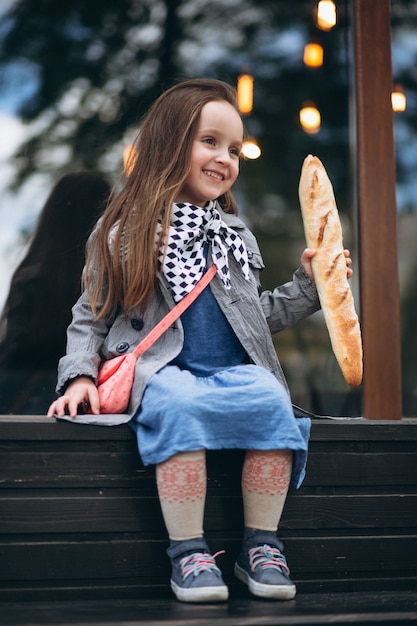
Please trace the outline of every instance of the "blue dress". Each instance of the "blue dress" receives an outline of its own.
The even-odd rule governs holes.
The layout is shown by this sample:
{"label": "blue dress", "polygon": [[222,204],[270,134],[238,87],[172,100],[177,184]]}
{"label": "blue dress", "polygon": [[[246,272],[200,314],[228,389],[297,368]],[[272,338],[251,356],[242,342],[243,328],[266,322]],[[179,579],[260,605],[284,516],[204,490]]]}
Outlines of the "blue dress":
{"label": "blue dress", "polygon": [[295,418],[290,399],[285,389],[272,373],[261,367],[248,363],[246,354],[229,323],[217,303],[208,286],[181,317],[184,330],[184,346],[178,357],[151,378],[145,391],[140,408],[130,424],[137,434],[139,452],[145,465],[161,463],[177,453],[205,449],[256,449],[260,450],[293,449],[293,466],[291,486],[299,487],[304,477],[311,420],[304,418]]}

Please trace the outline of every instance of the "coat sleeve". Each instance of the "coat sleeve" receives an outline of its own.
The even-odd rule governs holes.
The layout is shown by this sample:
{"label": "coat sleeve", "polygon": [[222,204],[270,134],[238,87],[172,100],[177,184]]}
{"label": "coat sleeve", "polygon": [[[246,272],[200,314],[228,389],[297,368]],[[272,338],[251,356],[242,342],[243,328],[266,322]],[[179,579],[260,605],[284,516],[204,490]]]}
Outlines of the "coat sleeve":
{"label": "coat sleeve", "polygon": [[67,330],[67,344],[66,355],[61,358],[58,365],[58,379],[56,389],[57,393],[63,393],[70,380],[82,375],[91,377],[95,382],[101,360],[101,348],[109,330],[109,325],[104,319],[96,320],[89,304],[85,291],[72,309],[73,316],[72,321]]}
{"label": "coat sleeve", "polygon": [[272,334],[276,333],[314,313],[320,309],[320,304],[315,284],[309,278],[301,265],[293,275],[293,280],[271,291],[263,291],[260,296],[262,307]]}
{"label": "coat sleeve", "polygon": [[296,323],[320,309],[320,304],[315,284],[309,278],[301,265],[293,275],[293,280],[271,291],[262,291],[260,280],[260,274],[264,268],[264,264],[257,241],[254,235],[244,224],[240,219],[234,216],[226,215],[225,219],[240,235],[244,241],[248,251],[250,265],[258,285],[262,308],[272,335]]}

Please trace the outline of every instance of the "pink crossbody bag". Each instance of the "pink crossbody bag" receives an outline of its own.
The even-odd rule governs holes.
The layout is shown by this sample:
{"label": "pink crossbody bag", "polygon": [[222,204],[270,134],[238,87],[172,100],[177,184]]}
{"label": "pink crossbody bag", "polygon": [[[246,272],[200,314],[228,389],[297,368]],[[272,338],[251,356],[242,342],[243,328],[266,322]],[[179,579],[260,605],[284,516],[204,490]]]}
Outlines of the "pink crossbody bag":
{"label": "pink crossbody bag", "polygon": [[99,370],[97,384],[99,396],[101,414],[116,414],[123,413],[127,410],[134,381],[136,363],[138,358],[152,346],[155,342],[181,315],[207,286],[216,273],[216,266],[213,264],[193,288],[150,332],[135,348],[132,352],[119,356],[103,362]]}

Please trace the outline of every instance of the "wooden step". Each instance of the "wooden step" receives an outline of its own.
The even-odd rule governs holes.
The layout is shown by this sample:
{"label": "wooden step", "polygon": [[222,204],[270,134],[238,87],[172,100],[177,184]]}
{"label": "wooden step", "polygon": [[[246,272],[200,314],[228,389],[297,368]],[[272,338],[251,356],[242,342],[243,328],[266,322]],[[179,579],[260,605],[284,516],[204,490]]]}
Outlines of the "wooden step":
{"label": "wooden step", "polygon": [[280,602],[270,602],[246,598],[232,598],[226,603],[215,605],[188,605],[171,600],[125,600],[75,601],[59,602],[55,601],[8,603],[0,603],[0,622],[9,626],[76,626],[94,625],[99,626],[283,626],[324,626],[328,624],[340,626],[365,626],[378,624],[386,626],[398,626],[417,623],[417,591],[399,592],[383,592],[299,594],[294,601]]}
{"label": "wooden step", "polygon": [[[134,435],[128,426],[106,427],[81,426],[40,417],[2,416],[0,422],[0,601],[86,600],[171,598],[168,560],[165,554],[167,543],[156,491],[153,467],[144,468],[138,455]],[[301,594],[417,590],[417,420],[379,421],[353,420],[313,420],[307,474],[303,486],[288,496],[280,528],[293,578]],[[236,450],[208,453],[208,491],[205,526],[212,551],[227,550],[218,562],[235,596],[245,598],[245,587],[233,578],[234,559],[239,548],[242,522],[242,507],[240,495],[240,472],[244,452]]]}

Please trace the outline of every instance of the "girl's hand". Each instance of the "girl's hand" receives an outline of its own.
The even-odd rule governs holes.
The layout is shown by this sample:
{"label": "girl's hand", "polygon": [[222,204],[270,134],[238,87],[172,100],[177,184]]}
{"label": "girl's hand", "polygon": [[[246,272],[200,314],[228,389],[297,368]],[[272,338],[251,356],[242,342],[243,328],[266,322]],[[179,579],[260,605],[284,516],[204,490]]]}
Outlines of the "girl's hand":
{"label": "girl's hand", "polygon": [[303,252],[301,256],[301,264],[304,270],[310,279],[314,284],[315,281],[311,261],[317,251],[309,248],[306,248]]}
{"label": "girl's hand", "polygon": [[350,251],[347,249],[344,250],[344,255],[346,259],[347,273],[347,278],[349,279],[352,277],[353,271],[351,268],[352,260],[350,257]]}
{"label": "girl's hand", "polygon": [[90,378],[85,376],[80,376],[68,385],[65,394],[52,403],[49,408],[47,415],[49,417],[54,417],[55,414],[62,417],[68,415],[75,418],[78,412],[78,407],[82,405],[84,413],[99,414],[100,410],[98,391],[96,386]]}
{"label": "girl's hand", "polygon": [[[301,263],[306,273],[312,282],[315,282],[314,275],[312,270],[312,266],[311,259],[316,255],[316,250],[306,248],[302,254],[301,259]],[[348,249],[344,249],[344,255],[346,260],[347,274],[347,278],[349,279],[352,277],[353,271],[350,266],[351,266],[352,261],[350,257],[350,252]]]}

